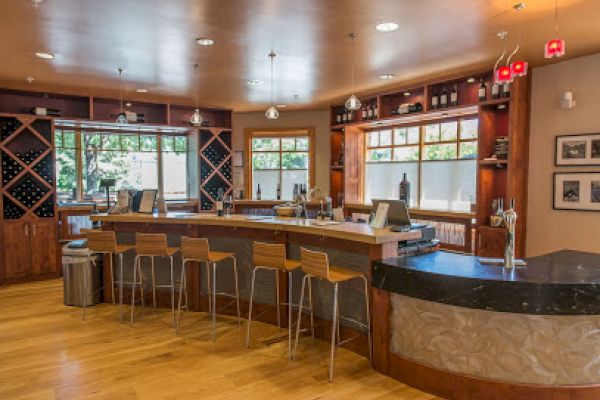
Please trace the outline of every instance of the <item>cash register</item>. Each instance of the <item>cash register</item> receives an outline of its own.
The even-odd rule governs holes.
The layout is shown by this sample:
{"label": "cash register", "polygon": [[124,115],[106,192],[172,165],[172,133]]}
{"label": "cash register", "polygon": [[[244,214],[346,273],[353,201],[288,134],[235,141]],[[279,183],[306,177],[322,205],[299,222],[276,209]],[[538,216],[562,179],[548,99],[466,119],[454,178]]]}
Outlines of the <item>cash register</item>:
{"label": "cash register", "polygon": [[389,206],[388,210],[386,226],[389,226],[392,231],[405,232],[412,230],[420,230],[422,235],[420,239],[400,242],[398,251],[399,255],[414,255],[438,250],[440,241],[436,237],[435,227],[431,225],[423,223],[412,223],[409,211],[404,201],[398,200],[388,200],[372,199],[373,210],[377,210],[380,203],[387,203]]}

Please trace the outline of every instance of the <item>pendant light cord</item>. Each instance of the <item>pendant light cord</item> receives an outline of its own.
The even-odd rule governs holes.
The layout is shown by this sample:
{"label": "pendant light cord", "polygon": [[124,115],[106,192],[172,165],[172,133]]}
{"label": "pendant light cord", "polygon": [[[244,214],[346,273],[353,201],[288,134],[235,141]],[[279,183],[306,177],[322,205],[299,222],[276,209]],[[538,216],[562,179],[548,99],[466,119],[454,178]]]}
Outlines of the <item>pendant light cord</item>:
{"label": "pendant light cord", "polygon": [[556,38],[558,38],[559,37],[558,32],[558,0],[556,0],[555,3],[555,23],[554,25]]}
{"label": "pendant light cord", "polygon": [[274,74],[274,58],[276,55],[272,50],[271,53],[269,55],[271,63],[271,74],[270,78],[271,82],[271,105],[274,105],[274,83],[273,85],[274,79],[273,80]]}
{"label": "pendant light cord", "polygon": [[198,109],[199,99],[199,85],[198,66],[199,66],[198,61],[198,59],[194,65],[195,69],[196,81],[196,90],[195,103],[196,107],[194,108]]}
{"label": "pendant light cord", "polygon": [[119,77],[119,83],[120,89],[119,87],[120,93],[120,113],[123,114],[123,92],[122,75],[123,69],[121,68],[118,69]]}
{"label": "pendant light cord", "polygon": [[352,32],[350,36],[352,40],[352,47],[351,51],[352,55],[351,70],[351,86],[352,92],[354,95],[355,87],[355,39],[358,33]]}

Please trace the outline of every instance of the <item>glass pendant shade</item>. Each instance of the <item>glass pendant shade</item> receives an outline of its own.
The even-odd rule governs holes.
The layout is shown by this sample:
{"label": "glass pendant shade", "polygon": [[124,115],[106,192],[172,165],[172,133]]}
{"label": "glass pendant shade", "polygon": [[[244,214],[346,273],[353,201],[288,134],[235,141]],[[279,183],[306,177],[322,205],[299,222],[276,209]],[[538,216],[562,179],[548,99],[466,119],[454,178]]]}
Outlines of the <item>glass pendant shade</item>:
{"label": "glass pendant shade", "polygon": [[561,57],[565,55],[565,41],[561,39],[553,39],[546,42],[545,47],[545,58],[556,58]]}
{"label": "glass pendant shade", "polygon": [[275,105],[271,105],[266,111],[265,114],[266,118],[271,120],[275,120],[279,118],[279,111]]}
{"label": "glass pendant shade", "polygon": [[345,104],[346,109],[353,111],[359,110],[361,107],[361,103],[359,99],[358,99],[356,95],[352,94],[347,100]]}
{"label": "glass pendant shade", "polygon": [[199,109],[195,109],[189,120],[190,125],[193,126],[201,126],[203,121],[203,119]]}
{"label": "glass pendant shade", "polygon": [[513,77],[522,77],[527,75],[528,67],[528,63],[525,61],[515,61],[510,64],[511,72]]}
{"label": "glass pendant shade", "polygon": [[498,84],[508,83],[512,82],[513,78],[510,66],[500,66],[495,72],[495,82]]}
{"label": "glass pendant shade", "polygon": [[124,112],[122,112],[118,114],[116,121],[116,123],[121,124],[127,124],[128,122],[126,115]]}

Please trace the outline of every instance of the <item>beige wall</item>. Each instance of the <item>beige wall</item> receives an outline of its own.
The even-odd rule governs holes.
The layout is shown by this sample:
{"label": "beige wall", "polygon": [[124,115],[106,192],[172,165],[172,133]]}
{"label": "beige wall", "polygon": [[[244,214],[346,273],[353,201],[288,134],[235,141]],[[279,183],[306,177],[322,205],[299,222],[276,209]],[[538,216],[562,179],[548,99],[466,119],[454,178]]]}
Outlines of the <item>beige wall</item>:
{"label": "beige wall", "polygon": [[232,123],[233,127],[233,134],[232,143],[234,151],[244,151],[244,133],[246,128],[280,128],[315,127],[316,144],[315,153],[315,174],[316,186],[320,188],[324,194],[329,192],[330,139],[329,123],[329,110],[317,111],[281,111],[279,119],[272,121],[265,118],[264,112],[252,113],[233,113]]}
{"label": "beige wall", "polygon": [[[585,251],[600,252],[600,212],[560,211],[552,210],[553,184],[553,171],[600,171],[600,167],[554,167],[554,144],[556,135],[567,134],[600,132],[600,54],[589,56],[533,69],[530,154],[529,171],[527,235],[527,255],[532,256],[567,248]],[[564,110],[559,107],[559,95],[565,91],[572,91],[577,104],[574,109]]]}

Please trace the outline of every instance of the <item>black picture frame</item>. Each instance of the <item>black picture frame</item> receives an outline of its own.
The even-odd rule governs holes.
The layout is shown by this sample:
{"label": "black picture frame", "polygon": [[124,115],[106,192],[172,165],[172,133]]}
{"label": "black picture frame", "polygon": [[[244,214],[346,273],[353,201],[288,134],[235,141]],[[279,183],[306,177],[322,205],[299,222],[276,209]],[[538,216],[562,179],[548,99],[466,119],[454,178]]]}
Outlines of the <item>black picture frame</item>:
{"label": "black picture frame", "polygon": [[[572,211],[577,211],[600,212],[600,172],[555,172],[553,175],[553,210]],[[565,185],[568,181],[569,186]]]}
{"label": "black picture frame", "polygon": [[156,201],[158,193],[158,190],[154,189],[144,189],[142,192],[138,213],[152,214],[156,205]]}
{"label": "black picture frame", "polygon": [[[558,167],[589,166],[600,166],[600,133],[583,133],[579,134],[558,135],[555,137],[554,160],[554,165]],[[563,145],[567,141],[575,142],[573,144],[573,156],[569,162],[569,157],[564,157],[564,149]],[[583,146],[583,149],[579,149],[578,146]],[[581,141],[581,145],[576,143]],[[580,154],[582,150],[584,154]],[[593,151],[596,147],[596,152]]]}

